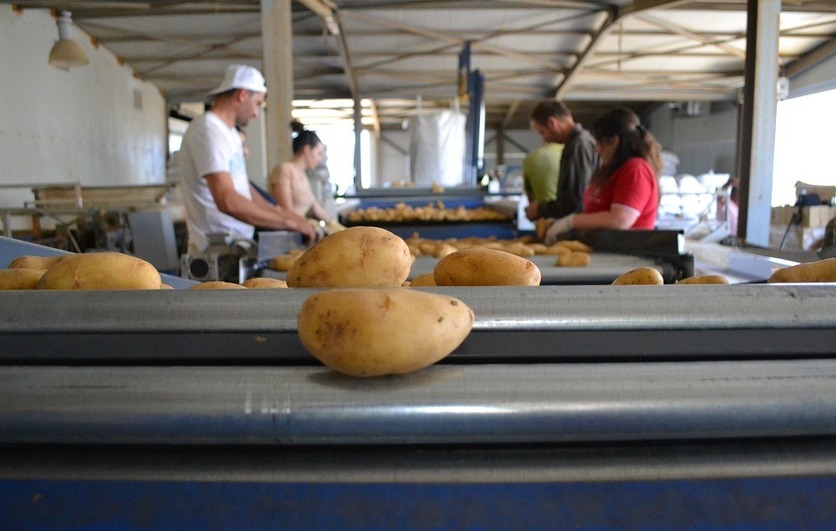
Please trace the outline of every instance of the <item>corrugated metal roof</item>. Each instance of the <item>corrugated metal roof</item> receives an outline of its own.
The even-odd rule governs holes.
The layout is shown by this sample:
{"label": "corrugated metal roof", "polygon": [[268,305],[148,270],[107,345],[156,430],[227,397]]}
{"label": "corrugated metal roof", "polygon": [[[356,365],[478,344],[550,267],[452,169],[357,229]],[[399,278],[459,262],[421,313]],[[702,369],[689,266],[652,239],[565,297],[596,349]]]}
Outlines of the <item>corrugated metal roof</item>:
{"label": "corrugated metal roof", "polygon": [[[404,116],[414,111],[419,97],[423,107],[449,106],[456,93],[458,56],[468,40],[472,47],[471,67],[484,73],[488,127],[526,127],[529,107],[539,99],[557,96],[571,103],[576,114],[617,102],[638,106],[665,102],[735,100],[743,83],[747,16],[745,0],[690,1],[686,0],[570,0],[468,1],[307,0],[292,3],[295,99],[314,100],[357,97],[367,99],[367,120],[398,128]],[[262,67],[261,3],[257,0],[56,1],[17,2],[21,9],[71,10],[76,24],[132,67],[136,75],[157,85],[171,104],[201,99],[219,80],[227,63],[240,62]],[[785,1],[780,19],[779,57],[783,67],[816,55],[819,59],[836,53],[836,1]],[[329,31],[323,15],[329,13],[340,34]]]}

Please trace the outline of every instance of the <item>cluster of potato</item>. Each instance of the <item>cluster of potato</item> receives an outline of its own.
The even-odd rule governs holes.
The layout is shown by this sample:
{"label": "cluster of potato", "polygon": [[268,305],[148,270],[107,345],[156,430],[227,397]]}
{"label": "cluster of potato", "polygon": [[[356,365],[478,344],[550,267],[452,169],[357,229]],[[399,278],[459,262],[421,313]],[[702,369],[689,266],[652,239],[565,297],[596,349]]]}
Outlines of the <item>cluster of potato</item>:
{"label": "cluster of potato", "polygon": [[121,253],[111,252],[102,252],[48,257],[32,256],[22,256],[13,260],[5,270],[0,270],[0,289],[91,290],[139,290],[168,288],[161,281],[161,276],[154,266],[147,261]]}
{"label": "cluster of potato", "polygon": [[352,211],[347,214],[347,220],[351,223],[384,222],[448,221],[506,221],[510,219],[508,215],[486,207],[468,208],[461,206],[454,208],[446,208],[442,200],[422,207],[415,207],[402,203],[397,203],[394,207],[388,208],[371,207]]}
{"label": "cluster of potato", "polygon": [[[629,271],[616,278],[611,285],[663,285],[664,281],[663,277],[657,269],[650,267],[641,267]],[[717,284],[726,285],[730,284],[729,280],[721,275],[709,274],[690,277],[677,281],[674,285],[702,285]]]}
{"label": "cluster of potato", "polygon": [[[767,283],[805,283],[836,282],[836,257],[800,264],[776,270],[768,279]],[[660,285],[664,283],[662,275],[655,269],[650,267],[642,267],[627,272],[615,279],[612,285]],[[687,278],[677,281],[675,285],[727,285],[731,282],[725,276],[716,274],[707,274]]]}
{"label": "cluster of potato", "polygon": [[581,267],[589,265],[591,258],[592,248],[578,240],[566,240],[557,242],[549,246],[535,241],[530,237],[525,237],[516,239],[500,240],[494,237],[484,238],[473,237],[458,239],[437,240],[422,238],[417,235],[412,235],[406,242],[413,256],[431,256],[437,258],[442,258],[456,251],[473,248],[484,248],[502,251],[521,257],[530,257],[536,255],[544,255],[557,256],[556,265],[563,267]]}

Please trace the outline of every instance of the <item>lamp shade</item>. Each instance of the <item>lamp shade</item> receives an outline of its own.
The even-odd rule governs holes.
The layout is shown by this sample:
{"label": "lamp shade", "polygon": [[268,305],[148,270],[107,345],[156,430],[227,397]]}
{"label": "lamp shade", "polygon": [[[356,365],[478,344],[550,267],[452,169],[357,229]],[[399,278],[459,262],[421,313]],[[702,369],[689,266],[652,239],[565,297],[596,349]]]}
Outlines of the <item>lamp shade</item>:
{"label": "lamp shade", "polygon": [[81,66],[88,64],[89,60],[83,48],[71,38],[71,34],[72,22],[70,13],[66,11],[62,11],[58,15],[56,20],[59,34],[59,39],[52,48],[50,52],[48,61],[50,65],[59,68],[67,68]]}
{"label": "lamp shade", "polygon": [[59,68],[67,68],[81,66],[88,64],[89,60],[83,48],[72,39],[62,39],[57,41],[50,51],[48,63],[52,66]]}

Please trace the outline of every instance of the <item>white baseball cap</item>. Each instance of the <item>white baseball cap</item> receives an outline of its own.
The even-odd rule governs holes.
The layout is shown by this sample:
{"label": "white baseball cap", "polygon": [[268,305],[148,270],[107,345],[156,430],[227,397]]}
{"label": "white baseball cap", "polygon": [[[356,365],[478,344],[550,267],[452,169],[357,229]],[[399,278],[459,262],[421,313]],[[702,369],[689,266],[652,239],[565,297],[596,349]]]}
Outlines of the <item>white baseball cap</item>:
{"label": "white baseball cap", "polygon": [[227,67],[224,78],[220,85],[208,94],[215,95],[234,89],[244,89],[253,92],[266,93],[267,91],[264,77],[258,69],[247,65],[234,64]]}

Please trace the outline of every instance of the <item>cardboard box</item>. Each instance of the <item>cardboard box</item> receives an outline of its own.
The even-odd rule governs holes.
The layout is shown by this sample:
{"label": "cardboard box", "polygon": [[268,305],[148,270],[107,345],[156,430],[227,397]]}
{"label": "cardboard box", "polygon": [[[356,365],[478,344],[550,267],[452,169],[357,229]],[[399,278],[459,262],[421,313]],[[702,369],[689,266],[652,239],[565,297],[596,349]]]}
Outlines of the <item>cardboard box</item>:
{"label": "cardboard box", "polygon": [[821,242],[824,236],[825,227],[805,227],[792,226],[787,233],[787,225],[782,226],[772,225],[770,232],[769,247],[775,249],[779,249],[782,241],[786,233],[786,239],[782,250],[791,251],[817,251],[820,247]]}
{"label": "cardboard box", "polygon": [[820,199],[823,203],[830,203],[836,195],[836,186],[814,185],[805,183],[798,181],[795,186],[796,188],[796,195],[797,197],[805,193],[818,195]]}
{"label": "cardboard box", "polygon": [[[822,227],[826,226],[828,222],[836,216],[836,207],[823,205],[819,206],[802,207],[802,218],[800,224],[801,228]],[[798,207],[788,206],[782,207],[773,207],[771,211],[771,225],[787,227]]]}

